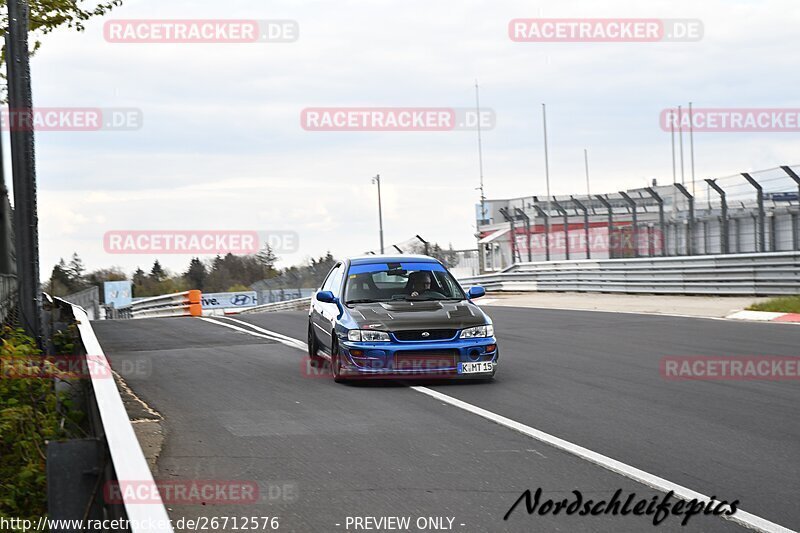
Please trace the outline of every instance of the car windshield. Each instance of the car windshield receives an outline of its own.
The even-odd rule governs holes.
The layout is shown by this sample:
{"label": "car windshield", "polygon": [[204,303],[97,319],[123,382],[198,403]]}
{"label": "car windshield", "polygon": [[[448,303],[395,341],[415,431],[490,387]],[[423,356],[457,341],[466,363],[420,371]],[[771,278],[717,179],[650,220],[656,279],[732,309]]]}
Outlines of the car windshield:
{"label": "car windshield", "polygon": [[349,270],[345,290],[345,303],[361,303],[398,300],[418,301],[423,300],[464,300],[465,295],[458,283],[441,264],[428,262],[405,262],[397,263],[378,262],[366,264],[352,265]]}

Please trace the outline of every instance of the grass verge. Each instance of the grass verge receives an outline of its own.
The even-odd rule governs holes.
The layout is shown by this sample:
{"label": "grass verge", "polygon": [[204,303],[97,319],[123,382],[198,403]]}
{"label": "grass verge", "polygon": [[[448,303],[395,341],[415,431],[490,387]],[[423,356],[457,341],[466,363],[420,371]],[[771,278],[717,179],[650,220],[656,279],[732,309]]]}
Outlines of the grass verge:
{"label": "grass verge", "polygon": [[757,303],[752,305],[747,308],[748,310],[790,313],[800,313],[800,295],[794,295],[796,296],[777,297],[761,303]]}

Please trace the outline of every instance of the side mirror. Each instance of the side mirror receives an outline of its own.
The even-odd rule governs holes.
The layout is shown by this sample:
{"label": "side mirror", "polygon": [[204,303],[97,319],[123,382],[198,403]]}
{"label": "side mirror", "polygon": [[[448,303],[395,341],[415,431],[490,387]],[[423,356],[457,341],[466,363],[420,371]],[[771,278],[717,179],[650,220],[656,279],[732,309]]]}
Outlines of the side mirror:
{"label": "side mirror", "polygon": [[336,303],[336,298],[331,291],[319,291],[316,295],[316,299],[321,302],[326,303]]}
{"label": "side mirror", "polygon": [[485,296],[486,292],[484,288],[480,286],[472,286],[468,291],[468,295],[470,299],[474,299],[479,298]]}

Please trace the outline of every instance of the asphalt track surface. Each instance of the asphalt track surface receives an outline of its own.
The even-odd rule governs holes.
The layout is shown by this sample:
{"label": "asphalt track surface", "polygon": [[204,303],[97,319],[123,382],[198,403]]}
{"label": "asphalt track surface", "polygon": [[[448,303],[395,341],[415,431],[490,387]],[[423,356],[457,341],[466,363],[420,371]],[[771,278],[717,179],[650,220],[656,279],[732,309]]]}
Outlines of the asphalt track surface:
{"label": "asphalt track surface", "polygon": [[[505,521],[503,517],[524,490],[541,488],[545,499],[574,501],[574,489],[586,499],[607,500],[620,488],[623,499],[634,492],[637,500],[664,496],[659,491],[406,386],[391,383],[338,385],[328,376],[307,371],[302,350],[220,325],[248,326],[225,319],[164,318],[93,323],[99,339],[113,367],[118,368],[135,393],[164,416],[166,438],[155,479],[235,480],[254,481],[261,487],[259,501],[251,504],[168,505],[171,517],[222,516],[279,516],[282,531],[366,531],[347,524],[348,517],[411,516],[411,531],[434,531],[431,527],[417,529],[415,522],[420,517],[451,517],[453,531],[748,531],[745,527],[718,517],[698,515],[681,527],[681,517],[671,516],[655,527],[650,516],[528,514],[521,503]],[[660,358],[671,355],[799,355],[800,326],[584,311],[543,310],[486,306],[495,324],[501,352],[499,372],[494,382],[423,384],[428,388],[566,440],[698,492],[729,501],[738,500],[742,510],[790,529],[800,529],[800,384],[796,381],[669,381],[659,375]],[[304,342],[307,320],[303,311],[238,315],[236,319]]]}

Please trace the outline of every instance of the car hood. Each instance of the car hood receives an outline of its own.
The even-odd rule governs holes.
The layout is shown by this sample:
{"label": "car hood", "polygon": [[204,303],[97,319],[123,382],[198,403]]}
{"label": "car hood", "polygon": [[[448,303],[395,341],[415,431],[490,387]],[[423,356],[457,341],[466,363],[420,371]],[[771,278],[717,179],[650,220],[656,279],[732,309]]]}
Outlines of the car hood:
{"label": "car hood", "polygon": [[479,307],[467,301],[400,301],[396,302],[382,302],[358,304],[349,309],[351,316],[360,328],[393,331],[411,329],[461,329],[473,326],[486,324],[490,321]]}

